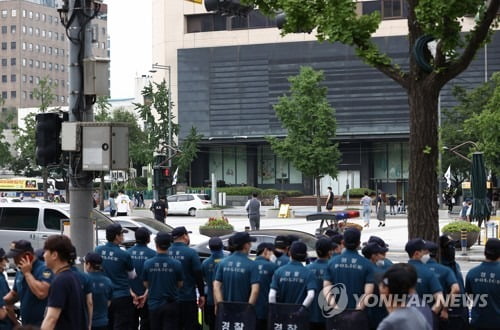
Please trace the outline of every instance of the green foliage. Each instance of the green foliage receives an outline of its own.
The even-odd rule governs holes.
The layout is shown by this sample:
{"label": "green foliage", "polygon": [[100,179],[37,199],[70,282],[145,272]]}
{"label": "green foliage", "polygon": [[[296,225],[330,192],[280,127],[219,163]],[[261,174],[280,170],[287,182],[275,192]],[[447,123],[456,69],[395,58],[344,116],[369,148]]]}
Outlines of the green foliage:
{"label": "green foliage", "polygon": [[257,192],[260,196],[261,190],[261,189],[254,187],[248,186],[244,186],[238,187],[240,186],[236,186],[234,187],[218,187],[217,190],[219,192],[224,192],[228,195],[233,196],[251,196],[253,192]]}
{"label": "green foliage", "polygon": [[104,122],[109,121],[113,118],[110,115],[110,111],[111,105],[108,101],[109,98],[104,96],[99,96],[96,101],[95,105],[96,111],[96,113],[94,117],[95,121],[100,122]]}
{"label": "green foliage", "polygon": [[54,101],[55,97],[52,91],[52,83],[50,83],[48,77],[45,77],[39,80],[38,86],[33,89],[33,97],[39,101],[40,101],[39,109],[42,113],[47,111],[50,106],[51,106],[53,101]]}
{"label": "green foliage", "polygon": [[309,67],[302,67],[298,76],[288,78],[291,84],[291,95],[280,97],[278,103],[274,106],[277,116],[287,130],[287,136],[283,139],[267,138],[274,152],[291,163],[305,175],[316,178],[323,174],[328,174],[335,178],[337,174],[337,167],[340,157],[338,146],[332,142],[335,137],[336,123],[334,109],[330,106],[326,97],[327,88],[320,85],[324,78],[323,72],[315,70]]}
{"label": "green foliage", "polygon": [[206,223],[203,225],[199,227],[201,228],[222,229],[234,230],[234,226],[230,224],[228,219],[229,218],[225,217],[220,218],[210,217]]}
{"label": "green foliage", "polygon": [[198,150],[199,152],[198,144],[201,139],[203,135],[197,133],[196,127],[191,127],[189,135],[182,141],[181,146],[181,152],[175,159],[175,163],[178,167],[178,181],[182,182],[183,175],[186,171],[190,169],[190,165],[197,156]]}
{"label": "green foliage", "polygon": [[31,176],[35,176],[40,174],[39,168],[35,163],[35,150],[36,144],[35,135],[36,121],[35,119],[36,113],[30,113],[24,118],[25,126],[24,128],[18,128],[14,130],[15,141],[14,148],[18,151],[18,155],[11,160],[10,168],[16,175]]}
{"label": "green foliage", "polygon": [[[368,188],[352,188],[354,189],[349,189],[349,196],[352,197],[363,197],[365,191],[368,191],[369,196],[372,195],[376,194],[376,192],[375,191]],[[346,196],[346,191],[344,191],[342,195],[345,196]]]}
{"label": "green foliage", "polygon": [[[229,196],[251,196],[255,192],[258,194],[259,198],[274,198],[275,195],[290,197],[302,196],[303,192],[296,190],[292,190],[282,191],[275,189],[262,189],[254,187],[248,186],[236,186],[232,187],[218,187],[217,190],[219,192],[225,192]],[[194,187],[189,189],[191,189],[200,191],[204,191],[211,188],[198,188]]]}
{"label": "green foliage", "polygon": [[470,223],[466,221],[456,221],[446,225],[441,229],[442,233],[452,233],[461,232],[462,229],[464,229],[468,232],[479,232],[480,228],[476,225]]}

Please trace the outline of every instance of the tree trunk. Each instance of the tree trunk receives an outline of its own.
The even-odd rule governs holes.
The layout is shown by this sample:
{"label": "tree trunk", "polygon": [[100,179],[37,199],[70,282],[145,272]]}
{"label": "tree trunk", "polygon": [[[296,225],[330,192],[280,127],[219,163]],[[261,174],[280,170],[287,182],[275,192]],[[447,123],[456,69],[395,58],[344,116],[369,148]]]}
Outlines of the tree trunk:
{"label": "tree trunk", "polygon": [[320,188],[320,178],[318,175],[316,178],[315,176],[316,192],[317,210],[317,212],[321,212],[321,205]]}
{"label": "tree trunk", "polygon": [[408,224],[408,239],[419,238],[437,242],[439,235],[439,226],[437,198],[437,174],[438,142],[437,111],[439,92],[439,88],[419,81],[414,81],[408,92],[409,96],[410,116],[410,135],[409,192],[407,200]]}

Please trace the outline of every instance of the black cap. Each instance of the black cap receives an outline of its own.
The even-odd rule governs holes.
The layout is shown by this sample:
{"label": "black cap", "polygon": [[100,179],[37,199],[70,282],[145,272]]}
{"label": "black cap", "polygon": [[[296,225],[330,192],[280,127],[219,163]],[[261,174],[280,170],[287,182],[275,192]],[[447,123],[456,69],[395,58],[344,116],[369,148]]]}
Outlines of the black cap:
{"label": "black cap", "polygon": [[290,248],[290,254],[292,258],[300,261],[304,260],[307,256],[307,247],[304,242],[296,241],[294,242],[293,242]]}
{"label": "black cap", "polygon": [[150,240],[150,236],[151,234],[150,230],[145,227],[139,227],[135,232],[135,238],[137,243],[140,243],[145,244]]}
{"label": "black cap", "polygon": [[232,243],[233,243],[235,247],[241,247],[243,244],[256,241],[256,239],[255,237],[251,237],[248,232],[236,232],[232,237]]}
{"label": "black cap", "polygon": [[386,252],[387,249],[382,247],[376,243],[372,242],[373,243],[369,243],[365,246],[363,248],[361,252],[366,258],[370,258],[371,256],[375,254],[382,253]]}
{"label": "black cap", "polygon": [[449,244],[453,244],[454,246],[459,242],[458,240],[454,240],[448,235],[441,235],[439,238],[439,244],[441,248],[446,248]]}
{"label": "black cap", "polygon": [[257,255],[258,255],[262,254],[265,249],[267,249],[274,252],[275,248],[274,244],[267,242],[262,242],[264,243],[260,243],[257,248]]}
{"label": "black cap", "polygon": [[321,238],[317,240],[315,246],[316,251],[319,251],[324,255],[328,254],[328,252],[335,249],[336,248],[332,245],[336,243],[333,243],[330,238]]}
{"label": "black cap", "polygon": [[165,250],[169,248],[172,241],[172,237],[169,233],[165,232],[158,232],[157,235],[156,233],[155,242],[159,248]]}
{"label": "black cap", "polygon": [[125,229],[123,229],[121,225],[117,223],[114,223],[109,225],[106,228],[106,237],[113,237],[122,233],[126,233],[129,231]]}
{"label": "black cap", "polygon": [[341,234],[336,234],[330,237],[330,238],[332,242],[338,244],[336,245],[341,245],[343,240],[344,240],[344,236]]}
{"label": "black cap", "polygon": [[0,248],[0,259],[4,259],[6,258],[6,254],[4,249],[2,248]]}
{"label": "black cap", "polygon": [[95,268],[101,265],[103,261],[102,257],[97,253],[93,252],[89,252],[85,257],[85,262],[87,262],[93,265],[94,269]]}
{"label": "black cap", "polygon": [[423,250],[427,249],[426,244],[426,243],[423,239],[419,238],[418,238],[410,240],[406,243],[405,250],[409,255],[410,257],[417,251]]}
{"label": "black cap", "polygon": [[348,228],[348,229],[344,231],[343,240],[344,238],[344,245],[353,247],[359,243],[360,241],[361,234],[359,230],[354,228]]}
{"label": "black cap", "polygon": [[215,251],[219,251],[223,249],[223,244],[222,240],[218,237],[211,237],[208,243],[210,250]]}
{"label": "black cap", "polygon": [[388,248],[389,246],[389,245],[385,243],[385,241],[381,238],[377,236],[370,236],[369,240],[368,238],[368,243],[376,243],[380,246],[384,248]]}
{"label": "black cap", "polygon": [[33,248],[30,241],[25,240],[20,240],[16,241],[13,241],[11,245],[11,249],[10,250],[6,255],[7,258],[14,258],[23,253],[28,252],[34,252]]}
{"label": "black cap", "polygon": [[187,230],[186,227],[182,226],[181,227],[177,227],[172,230],[171,235],[173,239],[175,239],[183,235],[188,234],[193,232]]}
{"label": "black cap", "polygon": [[500,255],[500,240],[496,238],[489,238],[485,246],[485,252],[486,252],[493,255]]}
{"label": "black cap", "polygon": [[276,248],[280,248],[282,249],[286,248],[290,246],[290,243],[288,237],[284,235],[279,235],[277,236],[276,236],[274,244]]}
{"label": "black cap", "polygon": [[325,235],[329,237],[334,237],[332,236],[337,235],[340,233],[336,230],[332,229],[328,229],[325,231]]}

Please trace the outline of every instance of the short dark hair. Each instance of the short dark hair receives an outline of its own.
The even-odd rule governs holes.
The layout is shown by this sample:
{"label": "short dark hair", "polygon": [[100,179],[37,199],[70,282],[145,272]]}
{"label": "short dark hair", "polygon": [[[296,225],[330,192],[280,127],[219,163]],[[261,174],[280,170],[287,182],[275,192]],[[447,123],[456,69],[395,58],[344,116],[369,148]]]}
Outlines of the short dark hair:
{"label": "short dark hair", "polygon": [[366,191],[365,190],[364,195],[368,195],[367,196],[370,194],[368,193],[370,192]]}
{"label": "short dark hair", "polygon": [[252,195],[253,197],[257,197],[258,195],[258,193],[257,192],[253,192]]}
{"label": "short dark hair", "polygon": [[74,256],[74,248],[72,244],[70,239],[66,236],[62,235],[51,235],[46,239],[44,246],[44,250],[47,250],[51,252],[57,252],[60,260],[70,262]]}
{"label": "short dark hair", "polygon": [[383,277],[382,282],[389,290],[390,294],[399,295],[404,295],[409,293],[411,289],[415,287],[417,283],[417,273],[415,267],[410,264],[402,263],[392,265],[384,274]]}

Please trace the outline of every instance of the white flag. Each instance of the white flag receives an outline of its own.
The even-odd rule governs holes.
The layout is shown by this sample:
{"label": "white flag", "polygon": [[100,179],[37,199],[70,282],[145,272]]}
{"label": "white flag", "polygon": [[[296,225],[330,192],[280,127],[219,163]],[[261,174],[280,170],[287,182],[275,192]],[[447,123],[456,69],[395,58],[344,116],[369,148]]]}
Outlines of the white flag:
{"label": "white flag", "polygon": [[444,175],[445,180],[446,179],[448,187],[449,189],[451,186],[451,165],[450,165]]}
{"label": "white flag", "polygon": [[178,168],[176,168],[175,173],[174,171],[172,185],[176,185],[178,174]]}

